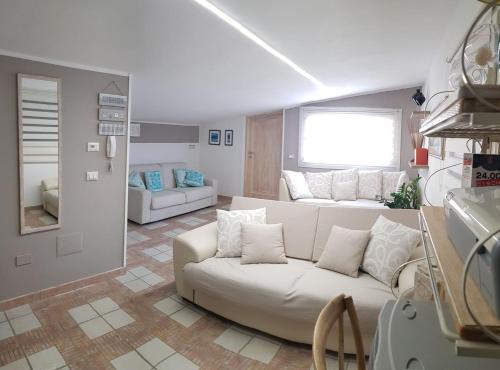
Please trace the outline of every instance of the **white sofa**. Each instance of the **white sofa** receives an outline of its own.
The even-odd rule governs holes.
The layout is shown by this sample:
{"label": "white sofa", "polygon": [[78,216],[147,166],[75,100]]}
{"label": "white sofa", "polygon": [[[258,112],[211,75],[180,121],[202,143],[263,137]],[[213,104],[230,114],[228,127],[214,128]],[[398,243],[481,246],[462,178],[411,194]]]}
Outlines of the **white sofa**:
{"label": "white sofa", "polygon": [[[232,209],[246,209],[267,208],[267,223],[283,223],[285,247],[289,264],[261,264],[241,265],[238,258],[215,258],[217,243],[217,223],[212,223],[177,236],[173,244],[175,278],[178,292],[182,297],[215,313],[246,326],[289,340],[304,343],[312,343],[314,325],[320,311],[329,301],[341,292],[352,296],[359,316],[365,348],[369,350],[376,327],[378,314],[385,302],[393,298],[390,288],[365,273],[361,273],[358,279],[314,266],[320,255],[333,225],[355,229],[369,229],[380,215],[414,228],[418,228],[418,212],[413,210],[369,209],[330,207],[238,197],[233,197]],[[411,264],[399,277],[400,290],[413,285],[413,274],[416,267]],[[345,348],[347,352],[355,353],[350,327],[346,324],[346,339]],[[328,345],[330,350],[337,350],[336,334],[332,333]],[[418,247],[411,259],[422,255],[423,247]]]}
{"label": "white sofa", "polygon": [[171,217],[207,207],[217,204],[217,181],[213,179],[205,179],[205,186],[199,187],[176,188],[173,170],[177,168],[187,168],[187,164],[179,161],[170,163],[131,165],[129,171],[138,171],[144,182],[144,171],[160,171],[162,174],[163,183],[166,190],[158,192],[152,192],[148,190],[129,186],[128,191],[128,219],[140,224],[148,223]]}
{"label": "white sofa", "polygon": [[[384,203],[379,200],[365,199],[359,198],[356,200],[346,200],[336,201],[332,199],[314,198],[306,198],[293,200],[290,193],[286,180],[284,178],[280,178],[279,183],[279,195],[278,199],[281,201],[302,203],[319,205],[330,206],[355,207],[362,208],[388,208]],[[408,183],[409,178],[406,172],[403,170],[400,181],[387,191],[390,193],[395,192],[402,183]],[[383,193],[387,190],[386,189],[382,189]]]}
{"label": "white sofa", "polygon": [[42,180],[41,185],[41,196],[43,209],[58,219],[59,197],[59,189],[58,178],[50,178]]}

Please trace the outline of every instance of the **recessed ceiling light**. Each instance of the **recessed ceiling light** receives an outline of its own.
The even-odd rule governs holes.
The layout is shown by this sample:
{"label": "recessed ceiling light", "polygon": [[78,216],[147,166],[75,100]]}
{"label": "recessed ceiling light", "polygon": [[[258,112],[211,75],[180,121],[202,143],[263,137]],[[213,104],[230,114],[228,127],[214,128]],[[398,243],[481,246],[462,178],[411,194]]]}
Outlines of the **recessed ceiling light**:
{"label": "recessed ceiling light", "polygon": [[215,6],[210,2],[206,0],[193,0],[197,3],[214,14],[225,22],[272,55],[280,60],[301,75],[321,88],[325,88],[325,85],[290,59],[275,49],[232,17]]}

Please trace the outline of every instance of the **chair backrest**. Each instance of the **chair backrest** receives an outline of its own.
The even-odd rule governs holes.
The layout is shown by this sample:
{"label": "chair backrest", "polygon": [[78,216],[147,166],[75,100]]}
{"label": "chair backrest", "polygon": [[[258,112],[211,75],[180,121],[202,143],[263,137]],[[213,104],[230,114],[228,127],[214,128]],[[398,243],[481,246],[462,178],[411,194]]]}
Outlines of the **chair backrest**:
{"label": "chair backrest", "polygon": [[344,356],[343,313],[347,311],[351,324],[352,331],[355,343],[357,360],[357,370],[366,370],[366,366],[365,361],[362,338],[358,319],[352,298],[341,294],[329,302],[323,309],[317,319],[314,330],[313,345],[313,363],[316,370],[327,370],[325,354],[327,339],[329,334],[336,322],[338,322],[338,331],[339,335],[338,342],[338,358],[339,370],[344,370]]}

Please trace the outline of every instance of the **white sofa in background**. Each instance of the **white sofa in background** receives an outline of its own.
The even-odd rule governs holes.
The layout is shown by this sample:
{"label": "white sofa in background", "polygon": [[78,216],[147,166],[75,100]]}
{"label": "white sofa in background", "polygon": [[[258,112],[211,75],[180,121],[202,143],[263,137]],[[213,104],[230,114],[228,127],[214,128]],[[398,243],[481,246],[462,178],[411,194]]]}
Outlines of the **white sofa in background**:
{"label": "white sofa in background", "polygon": [[59,207],[59,185],[58,178],[50,178],[42,180],[41,185],[41,196],[43,209],[58,219]]}
{"label": "white sofa in background", "polygon": [[[288,340],[311,344],[315,322],[321,310],[332,298],[342,293],[352,296],[359,316],[365,349],[369,349],[375,332],[379,312],[386,301],[393,298],[389,287],[363,272],[356,278],[316,267],[315,263],[321,254],[333,225],[354,229],[369,230],[380,215],[418,230],[418,212],[414,210],[368,209],[336,207],[322,207],[315,205],[247,198],[233,197],[232,209],[253,209],[265,207],[267,212],[267,223],[282,223],[284,228],[284,240],[288,264],[240,264],[240,258],[214,258],[217,247],[217,226],[215,222],[177,236],[173,244],[175,278],[178,292],[182,297],[213,312],[236,322]],[[405,290],[413,284],[414,265],[410,264],[399,277],[400,288]],[[356,353],[349,325],[345,325],[346,337],[345,352]],[[330,350],[337,350],[336,333],[332,333],[328,345]],[[412,258],[422,255],[423,247],[418,247]]]}
{"label": "white sofa in background", "polygon": [[205,179],[205,186],[199,187],[176,188],[173,170],[177,168],[187,168],[187,164],[180,162],[174,162],[172,163],[149,164],[137,165],[131,165],[129,170],[130,172],[134,170],[139,173],[145,184],[144,177],[144,171],[160,171],[162,174],[163,183],[165,190],[158,192],[152,192],[148,190],[129,186],[128,191],[128,219],[140,224],[148,223],[171,217],[207,207],[217,204],[217,181],[213,179]]}

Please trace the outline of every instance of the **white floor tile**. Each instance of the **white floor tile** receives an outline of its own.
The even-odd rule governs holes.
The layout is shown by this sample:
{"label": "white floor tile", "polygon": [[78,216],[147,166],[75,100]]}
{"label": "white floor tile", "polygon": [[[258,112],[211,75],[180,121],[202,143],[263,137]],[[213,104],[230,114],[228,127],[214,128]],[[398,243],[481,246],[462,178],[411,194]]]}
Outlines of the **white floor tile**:
{"label": "white floor tile", "polygon": [[104,320],[110,324],[114,329],[118,329],[122,327],[130,324],[134,322],[136,320],[133,318],[127,313],[121,309],[116,310],[103,315]]}
{"label": "white floor tile", "polygon": [[185,303],[185,302],[181,296],[177,294],[173,294],[169,296],[169,298],[174,300],[184,305]]}
{"label": "white floor tile", "polygon": [[168,231],[161,234],[163,235],[170,238],[175,238],[177,235],[178,234],[172,231]]}
{"label": "white floor tile", "polygon": [[28,356],[28,360],[33,370],[53,370],[58,369],[65,365],[65,361],[59,352],[56,347],[51,347],[47,349]]}
{"label": "white floor tile", "polygon": [[134,268],[133,268],[128,271],[129,272],[134,275],[138,277],[141,277],[152,273],[153,272],[143,266],[139,266]]}
{"label": "white floor tile", "polygon": [[1,323],[7,320],[5,313],[0,311],[0,323]]}
{"label": "white floor tile", "polygon": [[68,312],[77,323],[81,323],[89,320],[94,318],[98,316],[97,312],[88,304],[84,304],[86,305],[79,306],[68,310]]}
{"label": "white floor tile", "polygon": [[140,357],[138,353],[134,351],[125,354],[111,361],[111,363],[115,368],[117,370],[150,370],[152,367],[141,357]]}
{"label": "white floor tile", "polygon": [[246,357],[268,364],[270,363],[278,351],[280,346],[276,344],[266,340],[259,338],[253,338],[240,352],[240,354]]}
{"label": "white floor tile", "polygon": [[165,281],[166,280],[162,277],[154,273],[141,277],[141,280],[152,286],[153,286],[160,283]]}
{"label": "white floor tile", "polygon": [[189,327],[195,323],[200,319],[203,318],[201,314],[187,307],[186,307],[179,311],[178,311],[170,316],[170,318],[176,321],[182,325],[186,327]]}
{"label": "white floor tile", "polygon": [[147,255],[149,256],[153,256],[158,254],[162,252],[161,251],[155,248],[147,248],[142,251],[142,252]]}
{"label": "white floor tile", "polygon": [[31,308],[29,304],[24,304],[24,305],[13,308],[5,311],[5,313],[8,319],[12,319],[30,314],[32,312]]}
{"label": "white floor tile", "polygon": [[158,254],[152,257],[159,262],[165,262],[169,261],[173,259],[172,255],[168,252],[165,252]]}
{"label": "white floor tile", "polygon": [[8,364],[1,367],[0,366],[0,370],[31,370],[27,360],[25,358],[21,358],[21,359],[14,361]]}
{"label": "white floor tile", "polygon": [[130,281],[135,280],[138,278],[134,275],[128,272],[124,275],[122,275],[115,278],[117,280],[123,284]]}
{"label": "white floor tile", "polygon": [[140,242],[146,241],[150,239],[150,237],[148,237],[142,234],[137,231],[132,231],[127,233],[128,237],[132,238]]}
{"label": "white floor tile", "polygon": [[30,314],[16,318],[10,321],[10,323],[16,335],[32,330],[36,329],[41,327],[41,324],[33,313],[30,313]]}
{"label": "white floor tile", "polygon": [[149,230],[154,230],[168,225],[168,223],[160,221],[161,222],[156,222],[148,224],[143,226],[144,227]]}
{"label": "white floor tile", "polygon": [[0,324],[0,341],[8,338],[13,336],[14,334],[8,322],[3,322],[1,323]]}
{"label": "white floor tile", "polygon": [[100,315],[103,315],[109,312],[119,309],[119,306],[113,300],[108,297],[103,298],[89,303]]}
{"label": "white floor tile", "polygon": [[253,338],[250,336],[234,329],[235,328],[229,328],[222,333],[214,342],[219,345],[233,352],[239,353],[238,352]]}
{"label": "white floor tile", "polygon": [[172,252],[172,247],[169,245],[165,244],[161,244],[154,247],[154,248],[161,252]]}
{"label": "white floor tile", "polygon": [[180,354],[177,353],[162,362],[157,366],[157,370],[196,370],[200,368],[198,366]]}
{"label": "white floor tile", "polygon": [[175,353],[176,351],[156,337],[136,349],[142,357],[146,359],[148,362],[154,366],[167,358]]}
{"label": "white floor tile", "polygon": [[143,281],[139,279],[131,281],[130,281],[124,284],[124,285],[135,293],[139,292],[150,287],[148,284]]}
{"label": "white floor tile", "polygon": [[112,331],[113,329],[105,320],[100,317],[88,321],[78,325],[81,326],[80,327],[90,339],[93,339],[103,335]]}
{"label": "white floor tile", "polygon": [[180,310],[184,307],[184,305],[170,298],[166,298],[154,304],[154,307],[162,312],[167,315],[170,315]]}
{"label": "white floor tile", "polygon": [[187,231],[189,231],[183,228],[177,228],[173,230],[172,231],[178,235],[183,233]]}
{"label": "white floor tile", "polygon": [[130,246],[136,244],[140,243],[139,242],[139,241],[133,238],[129,237],[127,237],[127,245]]}

